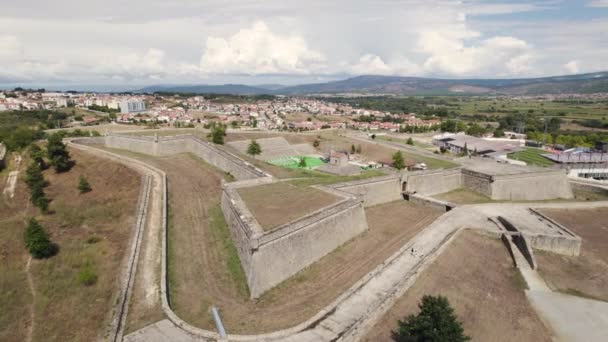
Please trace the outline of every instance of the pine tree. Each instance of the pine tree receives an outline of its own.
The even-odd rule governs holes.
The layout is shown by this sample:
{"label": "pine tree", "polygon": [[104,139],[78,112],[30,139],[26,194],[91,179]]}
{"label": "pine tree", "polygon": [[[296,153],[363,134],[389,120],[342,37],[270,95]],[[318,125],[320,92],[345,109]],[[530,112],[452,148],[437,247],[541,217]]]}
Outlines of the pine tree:
{"label": "pine tree", "polygon": [[397,151],[392,157],[393,163],[393,167],[399,170],[401,170],[405,168],[405,163],[401,151]]}
{"label": "pine tree", "polygon": [[78,190],[79,190],[81,194],[83,193],[90,192],[92,189],[89,183],[85,177],[81,175],[79,178]]}
{"label": "pine tree", "polygon": [[47,151],[47,155],[49,159],[51,164],[57,173],[68,171],[71,167],[73,163],[70,159],[70,157],[65,145],[62,141],[62,135],[57,133],[56,133],[48,137]]}
{"label": "pine tree", "polygon": [[57,250],[56,246],[51,242],[46,232],[42,226],[33,218],[31,218],[26,227],[24,234],[24,240],[25,246],[29,253],[35,258],[46,258],[51,256],[55,254]]}
{"label": "pine tree", "polygon": [[463,329],[446,297],[440,296],[431,296],[425,295],[419,305],[420,313],[416,316],[410,315],[403,321],[399,321],[397,330],[392,332],[393,340],[397,342],[415,342],[419,341],[438,342],[462,342],[469,341],[470,337],[466,336]]}
{"label": "pine tree", "polygon": [[253,141],[252,139],[247,149],[247,153],[255,158],[255,156],[261,154],[262,152],[261,146],[257,142],[255,139]]}

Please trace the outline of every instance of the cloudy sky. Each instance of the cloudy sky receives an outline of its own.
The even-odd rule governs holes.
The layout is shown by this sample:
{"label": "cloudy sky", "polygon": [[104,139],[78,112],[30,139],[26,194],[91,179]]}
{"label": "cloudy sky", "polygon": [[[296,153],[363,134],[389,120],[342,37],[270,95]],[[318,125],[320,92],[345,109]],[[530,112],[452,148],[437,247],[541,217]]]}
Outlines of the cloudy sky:
{"label": "cloudy sky", "polygon": [[608,0],[544,0],[540,1],[476,0],[182,0],[28,0],[12,1],[2,0],[0,15],[0,85],[81,85],[208,84],[237,83],[254,84],[271,83],[292,84],[340,79],[355,75],[370,74],[456,78],[463,77],[486,78],[529,77],[601,71],[608,70]]}

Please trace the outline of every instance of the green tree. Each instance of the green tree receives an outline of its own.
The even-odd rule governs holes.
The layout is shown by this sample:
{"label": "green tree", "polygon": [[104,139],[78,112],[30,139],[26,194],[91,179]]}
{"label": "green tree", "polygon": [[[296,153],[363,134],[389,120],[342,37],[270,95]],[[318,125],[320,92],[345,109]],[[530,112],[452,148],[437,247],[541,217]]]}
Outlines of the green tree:
{"label": "green tree", "polygon": [[254,138],[250,143],[247,150],[247,153],[255,158],[255,156],[261,154],[262,150],[260,145],[259,144]]}
{"label": "green tree", "polygon": [[44,152],[37,144],[33,143],[31,145],[30,143],[29,151],[30,157],[33,161],[34,162],[39,165],[40,169],[42,170],[46,168],[46,164],[44,158]]}
{"label": "green tree", "polygon": [[71,168],[73,163],[70,159],[69,151],[68,153],[65,145],[62,141],[63,135],[56,133],[48,137],[47,152],[47,156],[49,159],[51,164],[58,173],[67,171]]}
{"label": "green tree", "polygon": [[307,167],[306,160],[304,157],[301,157],[299,161],[298,166],[301,168],[305,168]]}
{"label": "green tree", "polygon": [[466,336],[463,329],[446,297],[440,296],[432,296],[424,295],[419,306],[420,312],[416,315],[410,315],[403,321],[399,320],[397,330],[392,332],[393,340],[397,342],[460,342],[469,341],[470,337]]}
{"label": "green tree", "polygon": [[410,137],[409,137],[406,142],[406,144],[410,145],[414,145],[414,142],[412,138]]}
{"label": "green tree", "polygon": [[79,182],[78,187],[77,187],[81,194],[84,193],[86,193],[92,191],[92,189],[89,183],[85,177],[81,175],[79,178]]}
{"label": "green tree", "polygon": [[504,137],[505,135],[504,130],[499,128],[497,128],[494,132],[494,137],[498,138],[500,137]]}
{"label": "green tree", "polygon": [[393,163],[393,167],[399,170],[401,170],[405,168],[405,163],[401,151],[398,151],[393,154],[392,159]]}
{"label": "green tree", "polygon": [[214,144],[224,145],[224,137],[226,134],[226,126],[221,124],[216,124],[211,127],[211,139]]}
{"label": "green tree", "polygon": [[35,187],[40,187],[40,188],[44,187],[45,183],[41,169],[39,164],[34,161],[33,160],[26,170],[25,181],[29,188],[31,189]]}
{"label": "green tree", "polygon": [[54,255],[57,251],[56,245],[52,243],[43,227],[33,218],[31,218],[26,227],[24,234],[24,240],[25,246],[28,251],[33,257],[38,259],[43,258],[47,258]]}

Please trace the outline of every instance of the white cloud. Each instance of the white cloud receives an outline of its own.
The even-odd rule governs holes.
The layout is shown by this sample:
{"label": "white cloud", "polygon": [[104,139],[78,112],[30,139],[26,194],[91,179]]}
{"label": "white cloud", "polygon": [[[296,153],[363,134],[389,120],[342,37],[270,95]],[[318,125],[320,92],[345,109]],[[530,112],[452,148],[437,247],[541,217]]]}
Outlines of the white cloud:
{"label": "white cloud", "polygon": [[280,35],[272,32],[264,22],[258,21],[250,28],[242,29],[227,39],[215,37],[208,37],[200,63],[201,72],[213,74],[247,74],[252,75],[285,73],[290,74],[308,74],[323,67],[324,57],[321,53],[310,49],[304,39],[297,35]]}
{"label": "white cloud", "polygon": [[589,1],[587,4],[588,7],[595,7],[599,8],[608,7],[608,0],[591,0],[593,1]]}
{"label": "white cloud", "polygon": [[501,76],[522,74],[530,70],[530,63],[533,59],[532,47],[526,42],[517,38],[499,36],[481,40],[474,44],[467,44],[467,40],[478,37],[479,33],[461,28],[460,30],[426,31],[421,33],[418,42],[418,49],[428,56],[424,62],[423,67],[428,72],[437,74],[466,75],[474,76],[481,75]]}
{"label": "white cloud", "polygon": [[576,74],[580,72],[579,62],[575,60],[573,60],[569,62],[565,64],[564,63],[564,68],[567,73],[572,74]]}
{"label": "white cloud", "polygon": [[344,72],[357,75],[395,75],[408,76],[420,74],[421,70],[419,66],[404,57],[398,57],[390,62],[386,62],[379,56],[371,54],[363,54],[357,62],[351,65],[345,64]]}

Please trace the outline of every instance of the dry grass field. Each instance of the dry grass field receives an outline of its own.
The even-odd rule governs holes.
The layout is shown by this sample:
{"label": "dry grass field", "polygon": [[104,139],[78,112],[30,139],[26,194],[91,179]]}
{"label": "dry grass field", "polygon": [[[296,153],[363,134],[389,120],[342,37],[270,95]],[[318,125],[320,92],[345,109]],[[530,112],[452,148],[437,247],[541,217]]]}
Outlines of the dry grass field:
{"label": "dry grass field", "polygon": [[462,188],[433,196],[433,197],[439,200],[448,202],[456,204],[476,204],[492,202],[491,199],[475,192],[467,189]]}
{"label": "dry grass field", "polygon": [[563,292],[608,301],[608,247],[608,208],[600,208],[598,209],[576,210],[544,210],[543,212],[564,225],[580,236],[582,240],[581,254],[577,257],[569,257],[551,253],[536,251],[536,256],[539,267],[539,271],[544,280],[552,287]]}
{"label": "dry grass field", "polygon": [[[0,341],[26,341],[31,337],[31,341],[91,341],[97,339],[109,323],[111,307],[116,303],[119,285],[117,273],[127,251],[134,221],[135,208],[140,187],[140,176],[124,166],[71,149],[70,154],[77,163],[68,173],[56,174],[51,170],[46,170],[44,174],[50,185],[44,190],[52,201],[50,206],[51,214],[43,215],[29,204],[29,193],[23,181],[25,164],[23,162],[15,196],[12,200],[3,198],[0,203],[0,287]],[[59,248],[58,254],[48,259],[32,260],[28,269],[29,256],[23,246],[23,232],[26,220],[34,215],[45,228]],[[82,285],[78,280],[78,273],[85,268],[90,268],[97,276],[96,284],[89,286]],[[77,189],[79,175],[85,175],[94,191],[80,195]]]}
{"label": "dry grass field", "polygon": [[524,283],[502,242],[470,231],[465,231],[446,249],[428,269],[421,274],[415,284],[405,293],[379,322],[373,327],[364,340],[372,342],[391,341],[391,331],[397,327],[397,321],[407,316],[418,312],[418,305],[423,295],[442,295],[448,298],[464,328],[465,332],[474,341],[551,341],[551,333],[543,324],[529,303],[524,293]]}
{"label": "dry grass field", "polygon": [[307,186],[297,186],[284,181],[275,183],[238,189],[239,194],[264,230],[271,230],[276,227],[291,221],[336,202],[340,200],[340,198],[329,193]]}

